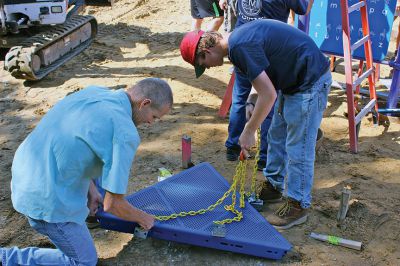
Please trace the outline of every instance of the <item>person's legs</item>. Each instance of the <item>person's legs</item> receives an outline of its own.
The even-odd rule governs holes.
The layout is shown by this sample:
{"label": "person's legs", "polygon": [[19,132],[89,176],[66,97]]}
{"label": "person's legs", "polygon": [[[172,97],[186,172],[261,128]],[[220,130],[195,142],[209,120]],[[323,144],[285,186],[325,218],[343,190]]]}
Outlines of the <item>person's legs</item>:
{"label": "person's legs", "polygon": [[209,31],[218,31],[221,26],[222,25],[224,21],[224,17],[222,16],[218,17],[213,18],[211,22],[209,23],[208,28]]}
{"label": "person's legs", "polygon": [[201,30],[201,27],[203,20],[202,18],[193,18],[192,23],[192,30]]}
{"label": "person's legs", "polygon": [[82,225],[74,223],[49,223],[28,218],[29,222],[34,229],[40,233],[47,236],[57,248],[57,249],[31,247],[20,249],[16,247],[10,248],[2,248],[0,254],[2,253],[2,260],[3,265],[96,265],[97,261],[97,253],[91,236],[85,224]]}
{"label": "person's legs", "polygon": [[44,248],[31,247],[20,249],[16,247],[10,248],[4,248],[0,249],[2,256],[2,261],[3,265],[49,265],[53,266],[60,265],[77,265],[60,251],[61,250],[56,249]]}
{"label": "person's legs", "polygon": [[283,102],[283,95],[279,91],[277,100],[275,104],[274,114],[272,118],[272,122],[269,128],[267,135],[268,143],[267,162],[266,167],[263,171],[264,175],[269,183],[279,191],[284,191],[284,178],[286,175],[286,159],[287,157],[285,145],[286,145],[287,125],[281,110]]}
{"label": "person's legs", "polygon": [[[239,155],[241,149],[239,143],[239,138],[243,130],[246,123],[246,102],[251,89],[251,84],[248,79],[235,69],[235,78],[233,90],[232,95],[232,102],[229,116],[228,137],[224,145],[227,147],[227,159],[230,160],[235,161]],[[229,155],[232,154],[232,156]]]}
{"label": "person's legs", "polygon": [[[224,145],[227,147],[227,159],[233,161],[237,160],[241,149],[239,144],[239,138],[245,126],[246,122],[246,104],[252,85],[250,81],[243,75],[239,72],[235,70],[235,78],[234,85],[232,93],[232,102],[229,116],[228,137]],[[261,126],[260,160],[266,161],[267,155],[267,151],[268,147],[267,138],[268,130],[270,126],[274,112],[271,109],[271,111],[263,122]]]}
{"label": "person's legs", "polygon": [[190,4],[191,8],[192,23],[192,27],[191,30],[200,30],[201,28],[202,23],[203,19],[200,13],[200,11],[197,3],[196,0],[191,0]]}
{"label": "person's legs", "polygon": [[213,18],[207,27],[208,31],[218,31],[224,21],[224,12],[219,6],[219,1],[217,0],[202,0],[198,2],[198,6],[202,15],[203,18],[207,17],[211,17]]}
{"label": "person's legs", "polygon": [[[286,174],[286,163],[285,165],[286,157],[285,147],[286,131],[286,124],[281,113],[280,108],[282,105],[282,101],[283,97],[281,92],[278,92],[278,98],[273,111],[272,109],[269,115],[272,115],[272,119],[271,124],[264,134],[267,134],[267,141],[264,140],[264,143],[267,143],[266,162],[263,167],[263,173],[266,178],[260,191],[259,198],[266,202],[277,202],[281,201],[284,188],[284,178]],[[263,141],[263,136],[261,136],[261,140]],[[260,146],[264,146],[262,142]]]}
{"label": "person's legs", "polygon": [[308,214],[307,211],[311,204],[311,195],[313,180],[314,169],[315,149],[317,134],[327,102],[328,95],[332,81],[331,73],[327,72],[307,91],[296,93],[292,95],[284,95],[283,115],[287,124],[286,148],[288,164],[287,167],[287,200],[278,210],[275,215],[267,218],[270,223],[276,227],[282,229],[287,229],[291,227],[306,222]]}
{"label": "person's legs", "polygon": [[307,91],[285,96],[284,115],[288,125],[287,145],[288,163],[288,185],[287,196],[299,202],[302,208],[309,208],[311,204],[311,194],[314,171],[315,148],[318,130],[321,123],[324,111],[326,107],[328,95],[332,81],[330,72],[324,75],[314,84],[312,88]]}
{"label": "person's legs", "polygon": [[274,113],[274,105],[266,118],[261,125],[260,138],[260,155],[259,159],[258,168],[259,170],[263,170],[264,167],[265,169],[267,159],[268,147],[268,132],[272,122],[272,120]]}

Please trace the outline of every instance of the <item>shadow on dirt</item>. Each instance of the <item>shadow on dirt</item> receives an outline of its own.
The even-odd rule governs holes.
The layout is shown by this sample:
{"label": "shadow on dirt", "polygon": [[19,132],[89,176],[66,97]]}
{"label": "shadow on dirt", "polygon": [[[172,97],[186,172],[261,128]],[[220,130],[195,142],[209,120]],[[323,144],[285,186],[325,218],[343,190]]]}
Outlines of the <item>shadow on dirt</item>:
{"label": "shadow on dirt", "polygon": [[[54,86],[54,83],[48,83],[45,79],[59,80],[59,86],[67,80],[71,78],[70,69],[82,69],[83,74],[94,76],[103,74],[101,64],[108,60],[112,60],[116,62],[120,62],[138,60],[143,60],[151,58],[164,58],[175,57],[175,55],[164,55],[178,49],[180,41],[183,37],[183,33],[178,32],[158,33],[151,32],[148,28],[129,25],[125,23],[119,23],[111,25],[100,23],[98,26],[99,32],[93,44],[86,50],[46,77],[41,81],[26,81],[25,85],[29,87],[47,87]],[[137,57],[125,59],[123,50],[136,48],[140,44],[144,44],[148,46],[149,52],[141,57]],[[119,74],[113,72],[109,74]]]}

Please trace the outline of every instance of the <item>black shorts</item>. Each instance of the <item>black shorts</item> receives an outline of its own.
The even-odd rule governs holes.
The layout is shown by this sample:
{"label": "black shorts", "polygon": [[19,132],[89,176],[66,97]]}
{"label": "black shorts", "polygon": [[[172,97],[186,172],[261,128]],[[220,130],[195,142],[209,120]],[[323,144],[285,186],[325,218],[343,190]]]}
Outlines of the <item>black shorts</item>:
{"label": "black shorts", "polygon": [[193,18],[199,19],[207,17],[220,17],[224,15],[223,10],[220,8],[217,0],[191,0],[191,14]]}

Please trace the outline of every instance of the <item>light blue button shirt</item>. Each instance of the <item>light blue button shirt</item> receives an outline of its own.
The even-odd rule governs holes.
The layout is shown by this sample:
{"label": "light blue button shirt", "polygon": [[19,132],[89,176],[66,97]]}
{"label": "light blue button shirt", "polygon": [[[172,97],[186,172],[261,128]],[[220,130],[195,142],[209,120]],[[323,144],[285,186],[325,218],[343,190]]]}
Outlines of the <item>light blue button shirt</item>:
{"label": "light blue button shirt", "polygon": [[74,222],[82,224],[89,213],[87,206],[87,194],[91,179],[101,177],[100,186],[106,190],[118,194],[125,194],[128,182],[131,165],[140,142],[139,134],[132,120],[132,110],[129,99],[124,90],[113,91],[103,87],[92,86],[66,97],[55,105],[42,119],[35,129],[28,136],[19,147],[13,159],[11,188],[13,205],[18,212],[35,219],[50,222]]}

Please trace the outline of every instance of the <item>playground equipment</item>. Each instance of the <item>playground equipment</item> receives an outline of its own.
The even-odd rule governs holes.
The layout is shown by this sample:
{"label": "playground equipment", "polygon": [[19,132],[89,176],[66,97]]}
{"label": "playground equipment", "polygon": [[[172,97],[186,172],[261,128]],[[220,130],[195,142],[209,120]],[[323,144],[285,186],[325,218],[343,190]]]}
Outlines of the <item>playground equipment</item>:
{"label": "playground equipment", "polygon": [[231,105],[232,99],[232,95],[235,77],[235,75],[234,71],[232,71],[230,79],[223,97],[223,99],[218,112],[219,117],[224,118],[225,118],[229,111]]}
{"label": "playground equipment", "polygon": [[[242,153],[231,185],[208,163],[202,163],[156,184],[127,197],[128,201],[134,206],[154,215],[157,221],[151,231],[144,231],[135,223],[126,221],[100,210],[96,215],[103,228],[122,232],[133,233],[137,236],[143,238],[151,237],[190,244],[274,259],[280,259],[292,246],[258,213],[264,202],[259,199],[256,187],[257,162],[259,157],[259,148],[257,150],[252,171],[251,193],[245,194],[245,180],[247,173],[247,161]],[[191,149],[190,137],[184,135],[182,139],[182,158],[183,168],[187,167],[190,161]],[[231,195],[231,201],[230,205],[222,205]],[[261,143],[258,131],[257,146]],[[98,188],[104,195],[104,190]]]}
{"label": "playground equipment", "polygon": [[[400,58],[396,57],[395,61],[388,62],[384,60],[388,50],[391,30],[393,23],[396,0],[379,1],[373,0],[349,0],[319,0],[314,2],[313,7],[309,16],[298,18],[303,30],[309,34],[324,53],[331,55],[344,57],[345,61],[346,87],[347,98],[350,142],[350,150],[355,153],[358,152],[357,140],[358,136],[358,129],[360,124],[361,118],[371,112],[375,121],[380,113],[389,114],[399,113],[400,109],[396,109],[400,90],[399,78],[400,62]],[[389,93],[385,95],[379,94],[379,97],[387,99],[386,108],[377,109],[377,98],[375,94],[373,74],[374,71],[371,60],[370,50],[372,50],[372,61],[376,63],[389,65],[394,68],[394,72]],[[359,86],[362,80],[369,76],[369,94],[371,100],[366,107],[355,116],[354,108],[358,103],[354,99],[354,93],[358,94],[360,90]],[[353,84],[351,64],[353,58],[367,62],[367,71],[363,74],[359,71],[357,78]],[[362,45],[366,45],[365,50],[356,49]],[[369,24],[368,21],[373,23]],[[368,45],[370,39],[370,45]]]}
{"label": "playground equipment", "polygon": [[[179,214],[176,218],[156,222],[153,228],[147,232],[141,231],[135,223],[122,220],[110,214],[101,211],[96,214],[102,228],[129,233],[142,237],[151,237],[171,241],[212,248],[272,259],[281,259],[292,246],[266,221],[264,217],[247,202],[244,202],[244,206],[240,209],[242,216],[239,222],[235,222],[238,216],[227,210],[227,206],[218,205],[211,211],[204,211],[200,215],[192,216],[195,212],[190,210],[201,210],[204,206],[211,205],[226,194],[229,189],[229,183],[208,163],[202,163],[131,195],[126,198],[132,205],[158,217],[169,217],[171,213]],[[239,193],[234,192],[235,197],[240,197]],[[179,215],[182,211],[185,215]]]}
{"label": "playground equipment", "polygon": [[[400,110],[397,106],[400,92],[400,57],[396,56],[395,61],[388,61],[384,60],[388,51],[391,31],[393,23],[396,0],[327,0],[315,0],[309,16],[297,16],[298,28],[309,34],[324,53],[328,55],[345,57],[346,71],[346,93],[347,93],[350,146],[351,152],[358,153],[358,135],[362,117],[369,113],[373,114],[374,121],[378,120],[379,114],[399,114]],[[375,92],[374,85],[377,78],[373,75],[378,71],[372,66],[370,52],[365,52],[371,50],[373,63],[388,65],[394,69],[389,93]],[[220,117],[225,118],[229,110],[231,103],[232,91],[234,83],[234,72],[229,82],[218,113]],[[362,111],[356,115],[354,110],[358,103],[353,93],[369,94],[371,100]],[[353,82],[351,64],[353,59],[361,60],[357,79]],[[360,88],[360,84],[366,77],[375,79],[369,82],[369,91]],[[377,99],[386,100],[386,108],[377,108]],[[367,71],[362,74],[363,62],[367,62]],[[365,44],[367,49],[356,49]],[[368,21],[373,22],[369,25]],[[361,13],[364,13],[363,19]]]}
{"label": "playground equipment", "polygon": [[[366,0],[362,0],[355,4],[349,7],[347,0],[341,0],[343,41],[343,46],[345,65],[346,89],[348,108],[349,133],[350,137],[350,148],[352,152],[357,153],[358,149],[357,144],[358,133],[357,130],[357,126],[361,121],[361,119],[373,110],[372,112],[375,123],[377,124],[379,119],[377,99],[375,89],[375,82],[373,66],[370,33],[367,11]],[[361,45],[364,45],[365,58],[367,66],[367,70],[363,73],[358,73],[358,77],[353,83],[352,64],[352,55]],[[368,78],[370,100],[369,103],[356,114],[355,106],[357,102],[354,96],[354,92],[358,94],[361,82],[366,78]],[[356,11],[358,8],[361,14],[362,28],[362,34],[360,35],[360,39],[352,44],[351,41],[349,14]]]}

